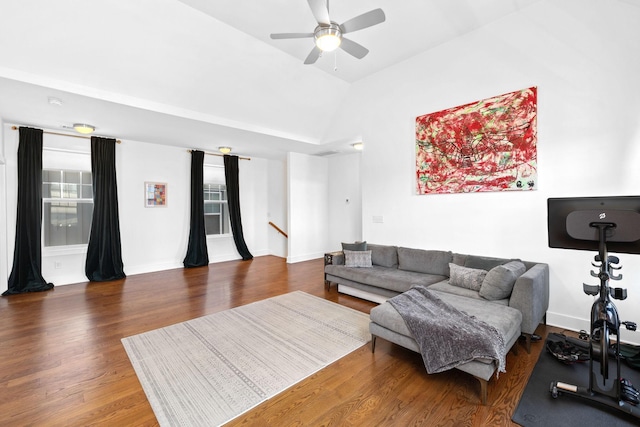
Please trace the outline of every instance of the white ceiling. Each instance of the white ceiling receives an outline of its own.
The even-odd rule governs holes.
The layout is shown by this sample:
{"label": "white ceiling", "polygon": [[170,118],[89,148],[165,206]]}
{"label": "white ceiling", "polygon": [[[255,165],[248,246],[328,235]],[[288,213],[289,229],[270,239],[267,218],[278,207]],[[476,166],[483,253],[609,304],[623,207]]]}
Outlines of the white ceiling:
{"label": "white ceiling", "polygon": [[[358,60],[341,50],[326,54],[314,66],[334,76],[349,82],[353,82],[461,35],[465,34],[516,11],[536,1],[528,0],[415,0],[411,1],[385,0],[329,0],[330,17],[334,21],[340,23],[374,9],[382,8],[387,20],[381,24],[346,35],[346,37],[367,47],[371,51],[364,59]],[[293,56],[302,63],[314,45],[312,39],[281,40],[271,40],[269,34],[274,33],[299,32],[312,32],[317,25],[306,0],[219,0],[215,1],[201,0],[179,0],[206,14]]]}
{"label": "white ceiling", "polygon": [[[6,122],[60,130],[78,121],[96,125],[97,134],[132,140],[212,150],[221,145],[232,145],[234,153],[269,158],[281,158],[288,150],[310,154],[347,150],[354,137],[329,141],[324,137],[352,84],[381,70],[518,11],[540,0],[330,0],[330,18],[339,23],[376,8],[384,9],[386,22],[347,35],[371,51],[360,61],[342,51],[326,54],[313,65],[302,64],[313,45],[312,39],[271,40],[270,33],[312,32],[316,25],[306,0],[115,0],[107,2],[66,0],[1,0],[0,21],[0,117]],[[63,100],[61,107],[47,103],[49,96]]]}

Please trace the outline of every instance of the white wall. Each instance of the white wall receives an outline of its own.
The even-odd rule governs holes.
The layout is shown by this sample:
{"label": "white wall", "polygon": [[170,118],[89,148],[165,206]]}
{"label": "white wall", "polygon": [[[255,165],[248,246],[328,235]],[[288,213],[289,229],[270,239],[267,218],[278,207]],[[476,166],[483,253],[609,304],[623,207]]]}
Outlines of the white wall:
{"label": "white wall", "polygon": [[[116,147],[117,157],[116,162],[117,170],[119,213],[124,268],[126,275],[179,267],[185,255],[189,232],[190,177],[190,154],[184,149],[131,141],[124,141]],[[167,207],[145,208],[143,195],[145,182],[167,183]]]}
{"label": "white wall", "polygon": [[[268,219],[281,229],[288,234],[287,196],[287,173],[286,162],[282,161],[270,160],[268,164],[268,211],[267,215]],[[287,257],[288,238],[279,233],[276,229],[270,226],[268,230],[269,254],[285,258]]]}
{"label": "white wall", "polygon": [[[550,197],[566,197],[640,194],[640,57],[635,54],[640,36],[640,8],[621,1],[548,0],[535,4],[521,12],[402,63],[355,84],[332,126],[333,137],[361,133],[366,146],[362,154],[363,238],[370,242],[423,248],[448,249],[456,252],[520,258],[550,263],[551,297],[547,323],[573,329],[587,329],[592,298],[582,292],[582,282],[598,284],[589,274],[594,253],[547,248],[546,200]],[[421,115],[531,86],[538,86],[538,190],[531,192],[506,192],[415,196],[415,117]],[[629,299],[615,302],[623,320],[640,321],[640,255],[621,255],[624,279],[613,284],[629,288]],[[625,341],[640,342],[640,333],[623,331],[622,336]],[[373,223],[372,216],[382,216],[384,223]]]}
{"label": "white wall", "polygon": [[288,153],[287,161],[288,205],[288,227],[289,233],[287,262],[297,262],[312,259],[321,258],[328,248],[329,211],[328,184],[328,159],[296,153]]}
{"label": "white wall", "polygon": [[362,240],[362,202],[360,173],[361,153],[357,152],[352,154],[332,156],[328,158],[329,168],[329,242],[329,250],[341,250],[341,242],[353,242],[357,240]]}
{"label": "white wall", "polygon": [[[185,149],[136,141],[124,141],[116,147],[116,159],[120,222],[124,270],[127,275],[182,267],[189,233],[190,155]],[[249,249],[254,256],[269,255],[267,210],[268,200],[268,160],[254,158],[250,161],[240,160],[239,169],[241,211],[245,240]],[[7,166],[0,166],[1,177],[7,177],[0,190],[5,201],[2,214],[7,216],[0,226],[7,227],[6,240],[1,242],[2,264],[3,268],[0,286],[0,292],[6,290],[8,277],[12,263],[15,237],[15,214],[17,183],[17,159],[18,133],[7,124],[3,126],[3,136]],[[42,270],[45,279],[58,285],[87,281],[84,272],[85,250],[63,250],[43,251]],[[232,237],[209,237],[207,242],[210,262],[215,262],[240,259]],[[148,181],[168,183],[168,205],[162,208],[145,208],[144,203],[144,184]],[[45,145],[54,140],[75,150],[89,152],[89,142],[68,137],[55,137],[45,134]],[[205,163],[222,162],[221,158],[206,156]]]}

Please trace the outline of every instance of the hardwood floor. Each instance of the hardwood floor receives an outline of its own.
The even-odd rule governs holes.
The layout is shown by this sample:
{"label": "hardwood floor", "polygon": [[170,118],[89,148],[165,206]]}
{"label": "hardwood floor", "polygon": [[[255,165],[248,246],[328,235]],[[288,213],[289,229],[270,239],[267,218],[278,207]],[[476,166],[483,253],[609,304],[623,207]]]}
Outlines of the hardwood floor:
{"label": "hardwood floor", "polygon": [[[180,269],[133,276],[120,281],[59,286],[48,292],[0,297],[0,426],[90,426],[158,425],[154,415],[120,341],[125,337],[295,290],[301,290],[367,313],[376,304],[337,293],[334,285],[328,291],[323,282],[323,259],[287,265],[282,258],[267,256],[248,261],[225,262],[194,269]],[[229,423],[233,426],[252,425],[340,426],[344,425],[433,426],[514,426],[510,419],[543,345],[535,342],[529,355],[521,346],[518,356],[510,352],[507,358],[507,373],[490,381],[488,389],[489,405],[479,405],[477,380],[456,370],[428,376],[418,354],[378,339],[375,355],[367,345]],[[540,326],[537,333],[543,336],[556,328]]]}

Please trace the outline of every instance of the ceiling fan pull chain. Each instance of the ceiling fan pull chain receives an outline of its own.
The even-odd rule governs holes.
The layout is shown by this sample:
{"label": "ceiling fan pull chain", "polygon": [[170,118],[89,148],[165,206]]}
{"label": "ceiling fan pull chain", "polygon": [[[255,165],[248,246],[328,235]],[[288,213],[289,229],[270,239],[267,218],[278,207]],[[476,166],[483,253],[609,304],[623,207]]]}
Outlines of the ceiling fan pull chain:
{"label": "ceiling fan pull chain", "polygon": [[338,68],[337,63],[337,51],[335,51],[334,54],[334,72],[337,72]]}

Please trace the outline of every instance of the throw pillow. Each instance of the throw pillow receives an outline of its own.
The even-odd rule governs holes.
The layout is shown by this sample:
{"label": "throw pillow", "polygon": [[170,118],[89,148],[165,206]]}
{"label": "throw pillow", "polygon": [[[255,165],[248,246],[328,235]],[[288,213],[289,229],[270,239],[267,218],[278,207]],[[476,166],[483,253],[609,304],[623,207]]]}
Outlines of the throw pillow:
{"label": "throw pillow", "polygon": [[358,251],[344,250],[345,260],[345,267],[361,267],[365,268],[368,267],[372,267],[371,256],[371,251]]}
{"label": "throw pillow", "polygon": [[479,291],[487,274],[487,270],[469,268],[450,263],[449,262],[450,275],[449,282],[451,285],[473,290],[475,291]]}
{"label": "throw pillow", "polygon": [[344,250],[357,251],[363,251],[367,250],[367,243],[368,242],[364,241],[363,242],[347,243],[342,242],[342,249]]}
{"label": "throw pillow", "polygon": [[526,270],[526,266],[520,261],[512,261],[502,265],[496,266],[488,272],[480,289],[480,295],[486,299],[491,300],[497,300],[507,298],[511,295],[515,282]]}

